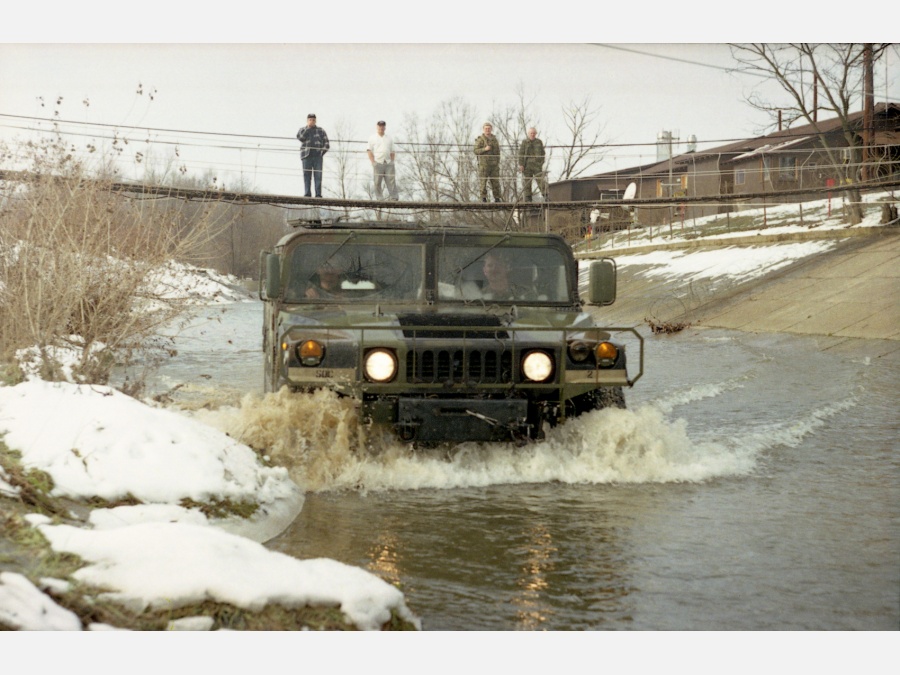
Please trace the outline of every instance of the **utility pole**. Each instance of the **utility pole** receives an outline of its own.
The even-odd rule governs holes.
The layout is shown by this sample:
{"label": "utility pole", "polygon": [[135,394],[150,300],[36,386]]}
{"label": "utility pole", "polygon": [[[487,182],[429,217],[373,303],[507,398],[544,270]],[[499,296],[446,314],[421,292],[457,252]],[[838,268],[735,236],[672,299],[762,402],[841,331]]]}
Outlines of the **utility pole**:
{"label": "utility pole", "polygon": [[[669,140],[668,153],[669,157],[668,168],[668,196],[670,199],[673,195],[673,156],[672,137],[670,133]],[[672,234],[672,223],[674,216],[674,208],[670,203],[669,211],[670,238]]]}
{"label": "utility pole", "polygon": [[863,135],[862,162],[860,175],[863,182],[872,178],[869,165],[872,155],[872,148],[874,140],[874,85],[873,62],[873,43],[865,43],[864,48],[864,91],[863,114]]}

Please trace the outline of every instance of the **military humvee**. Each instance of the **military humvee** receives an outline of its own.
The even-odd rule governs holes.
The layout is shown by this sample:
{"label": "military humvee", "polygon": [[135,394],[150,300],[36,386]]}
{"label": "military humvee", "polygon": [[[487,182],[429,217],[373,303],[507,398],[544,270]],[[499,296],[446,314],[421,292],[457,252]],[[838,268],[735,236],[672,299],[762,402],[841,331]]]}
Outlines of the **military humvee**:
{"label": "military humvee", "polygon": [[[260,296],[264,303],[265,391],[329,389],[359,401],[361,420],[391,428],[401,440],[423,445],[469,441],[522,441],[541,438],[545,423],[554,426],[569,417],[607,406],[624,407],[623,386],[631,386],[643,372],[643,340],[635,329],[597,327],[578,295],[578,266],[569,245],[557,235],[372,222],[304,225],[282,238],[272,251],[261,252]],[[588,302],[599,305],[612,304],[616,293],[615,261],[605,259],[589,264]],[[641,343],[641,368],[636,378],[628,379],[624,345],[611,341],[611,332],[632,332]]]}

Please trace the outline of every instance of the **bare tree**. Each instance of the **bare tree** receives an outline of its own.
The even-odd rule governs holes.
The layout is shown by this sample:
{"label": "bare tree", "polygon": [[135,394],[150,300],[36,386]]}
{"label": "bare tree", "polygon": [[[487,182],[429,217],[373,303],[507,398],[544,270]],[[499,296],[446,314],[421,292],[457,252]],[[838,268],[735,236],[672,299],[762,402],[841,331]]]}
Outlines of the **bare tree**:
{"label": "bare tree", "polygon": [[[336,188],[327,188],[339,199],[351,199],[356,196],[355,191],[359,181],[359,162],[360,156],[359,151],[351,147],[350,143],[347,139],[355,137],[348,120],[341,118],[336,121],[334,128],[334,139],[330,141],[332,149],[328,155],[330,161],[336,165],[335,172],[337,180]],[[349,215],[349,208],[346,213]]]}
{"label": "bare tree", "polygon": [[500,140],[502,151],[500,173],[501,187],[505,201],[518,202],[522,196],[518,180],[518,152],[520,144],[526,137],[526,131],[529,126],[538,126],[538,120],[533,112],[536,96],[529,93],[521,81],[516,87],[516,103],[505,107],[495,106],[490,116],[490,121],[494,128],[494,133]]}
{"label": "bare tree", "polygon": [[[859,181],[863,162],[863,138],[850,119],[854,106],[862,107],[867,61],[873,65],[890,45],[854,43],[832,44],[794,43],[782,44],[731,44],[732,55],[739,64],[739,71],[762,76],[778,84],[787,99],[775,102],[764,99],[758,92],[751,93],[747,100],[750,105],[769,114],[774,127],[779,116],[788,127],[797,120],[809,124],[819,133],[819,140],[840,180]],[[852,157],[851,162],[843,163],[838,148],[832,147],[818,125],[819,110],[840,120],[843,139]],[[862,204],[858,191],[850,193],[850,223],[855,224],[861,222],[863,215]]]}
{"label": "bare tree", "polygon": [[404,119],[404,131],[405,143],[399,145],[409,159],[404,164],[402,172],[403,181],[414,195],[428,202],[459,202],[472,201],[477,192],[477,172],[472,148],[476,135],[473,131],[478,125],[476,113],[472,106],[457,96],[443,102],[427,121],[422,123],[417,116],[410,116]]}
{"label": "bare tree", "polygon": [[558,152],[560,165],[557,180],[569,180],[583,175],[603,160],[605,154],[598,149],[602,144],[601,139],[605,126],[597,125],[601,109],[593,107],[591,96],[587,95],[581,101],[573,101],[563,107],[562,112],[568,134],[551,148],[551,157]]}

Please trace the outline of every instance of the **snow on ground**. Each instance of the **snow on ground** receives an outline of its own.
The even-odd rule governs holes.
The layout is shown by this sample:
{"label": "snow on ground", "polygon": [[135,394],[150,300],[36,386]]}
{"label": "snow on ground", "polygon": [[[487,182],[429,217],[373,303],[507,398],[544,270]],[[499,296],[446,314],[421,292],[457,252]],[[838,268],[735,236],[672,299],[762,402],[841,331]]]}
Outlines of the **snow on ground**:
{"label": "snow on ground", "polygon": [[163,298],[186,298],[198,304],[214,304],[252,300],[252,294],[242,288],[236,277],[221,274],[211,269],[202,269],[172,261],[152,275],[148,282],[151,286],[151,295]]}
{"label": "snow on ground", "polygon": [[[616,232],[612,234],[602,233],[586,245],[592,250],[624,249],[651,244],[687,243],[701,237],[705,239],[727,239],[760,235],[784,235],[814,232],[820,233],[847,229],[842,198],[835,197],[811,202],[779,204],[736,211],[728,215],[721,214],[697,218],[687,218],[683,222],[676,217],[671,227],[667,224]],[[868,194],[864,196],[865,214],[862,222],[852,227],[855,229],[881,226],[881,202],[893,198],[889,192]]]}
{"label": "snow on ground", "polygon": [[[616,267],[636,266],[636,276],[679,280],[687,282],[700,280],[742,282],[763,276],[804,258],[827,251],[836,245],[837,238],[827,239],[827,233],[847,230],[840,198],[833,198],[829,206],[829,200],[802,203],[803,217],[801,225],[800,204],[793,203],[743,210],[731,214],[732,226],[723,214],[687,220],[682,223],[620,231],[610,235],[604,232],[586,244],[591,250],[615,255]],[[725,245],[729,239],[753,237],[757,235],[807,235],[811,232],[826,233],[823,239],[738,245],[701,249],[666,248],[665,245],[695,242],[699,239],[722,241]],[[890,193],[877,193],[864,197],[867,204],[865,218],[854,229],[882,226],[880,202],[889,197]],[[589,259],[582,259],[580,266],[581,283],[586,283]],[[629,253],[629,249],[650,244],[661,246],[655,250]]]}
{"label": "snow on ground", "polygon": [[262,509],[288,501],[297,501],[296,488],[283,468],[262,467],[255,452],[219,431],[166,409],[153,408],[110,387],[30,380],[13,387],[0,387],[0,431],[7,446],[22,452],[25,465],[48,472],[54,480],[53,496],[84,500],[97,497],[114,502],[130,495],[147,504],[178,504],[187,498],[200,503],[216,498],[240,502],[258,502]]}
{"label": "snow on ground", "polygon": [[268,550],[257,542],[201,525],[160,522],[139,524],[107,530],[93,530],[65,525],[53,525],[44,517],[32,517],[33,522],[56,550],[73,553],[92,563],[74,573],[75,580],[94,586],[115,589],[104,595],[136,610],[170,608],[211,600],[230,604],[250,610],[259,610],[269,603],[277,603],[287,607],[318,606],[339,606],[350,622],[364,630],[377,630],[391,618],[391,610],[412,621],[416,620],[406,607],[401,591],[367,571],[329,559],[299,560],[285,554]]}
{"label": "snow on ground", "polygon": [[714,279],[725,278],[742,281],[760,277],[788,265],[797,260],[829,250],[836,244],[832,241],[810,241],[746,247],[728,247],[695,251],[675,250],[660,250],[639,254],[616,256],[617,267],[633,265],[650,266],[640,274],[647,277],[680,278],[685,280]]}
{"label": "snow on ground", "polygon": [[[31,518],[56,551],[76,553],[89,563],[75,574],[76,580],[109,590],[114,597],[137,606],[172,607],[212,599],[255,610],[273,602],[289,607],[312,604],[340,606],[347,619],[361,629],[379,629],[393,611],[419,626],[399,590],[369,572],[330,560],[299,560],[268,550],[260,543],[278,534],[298,515],[304,498],[284,468],[265,466],[254,451],[220,431],[178,413],[150,406],[106,386],[41,381],[32,374],[24,383],[0,388],[0,437],[9,449],[20,453],[23,467],[42,470],[53,478],[53,496],[81,500],[97,497],[112,501],[132,496],[143,504],[93,509],[83,527],[52,524],[40,515]],[[69,630],[110,628],[102,626],[81,626],[79,620],[18,573],[0,573],[0,623],[26,630]],[[189,289],[193,297],[215,302],[246,299],[230,285],[224,286],[208,274],[171,283],[172,288]],[[210,519],[196,508],[181,505],[223,500],[258,504],[257,512],[249,519],[232,518]],[[13,497],[17,493],[0,468],[0,492]],[[208,629],[208,622],[200,620],[179,623],[176,627]],[[181,268],[177,276],[195,277],[189,269]],[[42,586],[65,584],[59,580],[42,580]]]}
{"label": "snow on ground", "polygon": [[[111,500],[131,495],[145,504],[93,510],[87,526],[52,525],[44,518],[33,519],[56,551],[75,553],[91,563],[74,575],[76,579],[93,586],[112,589],[113,597],[143,606],[179,606],[209,598],[255,610],[273,601],[289,607],[310,603],[340,606],[346,617],[361,629],[376,629],[390,618],[391,609],[414,622],[400,591],[368,572],[328,560],[301,561],[268,550],[252,539],[269,539],[289,524],[299,512],[303,497],[284,469],[263,466],[253,451],[219,431],[171,411],[153,408],[107,387],[30,380],[13,387],[0,387],[0,431],[7,446],[21,453],[23,466],[46,471],[54,480],[53,496],[85,499],[96,496]],[[28,586],[24,579],[7,573],[0,577],[0,619],[24,629],[47,630],[73,626],[62,609],[45,610],[52,601]],[[260,510],[249,522],[236,518],[212,521],[196,509],[180,507],[181,500],[207,501],[214,498],[258,502]]]}

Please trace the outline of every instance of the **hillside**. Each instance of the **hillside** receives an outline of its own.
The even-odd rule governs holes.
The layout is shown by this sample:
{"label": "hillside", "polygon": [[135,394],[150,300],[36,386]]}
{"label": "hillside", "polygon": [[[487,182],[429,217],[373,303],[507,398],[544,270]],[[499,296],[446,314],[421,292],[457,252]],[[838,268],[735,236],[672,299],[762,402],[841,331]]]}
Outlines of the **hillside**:
{"label": "hillside", "polygon": [[587,243],[578,250],[582,261],[604,255],[615,259],[619,269],[619,295],[615,305],[597,311],[605,323],[620,325],[679,324],[760,332],[778,332],[826,336],[851,340],[859,339],[888,341],[877,351],[883,355],[900,349],[900,305],[897,301],[899,288],[900,228],[895,221],[882,224],[880,202],[891,199],[889,195],[874,195],[865,222],[850,229],[841,223],[840,213],[828,214],[828,203],[804,204],[804,224],[799,224],[797,204],[740,213],[740,228],[734,215],[727,230],[722,216],[651,233],[640,229]]}

